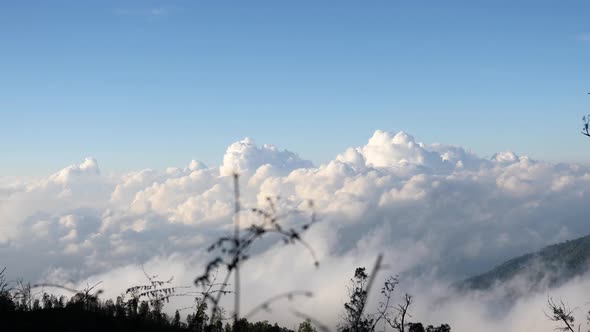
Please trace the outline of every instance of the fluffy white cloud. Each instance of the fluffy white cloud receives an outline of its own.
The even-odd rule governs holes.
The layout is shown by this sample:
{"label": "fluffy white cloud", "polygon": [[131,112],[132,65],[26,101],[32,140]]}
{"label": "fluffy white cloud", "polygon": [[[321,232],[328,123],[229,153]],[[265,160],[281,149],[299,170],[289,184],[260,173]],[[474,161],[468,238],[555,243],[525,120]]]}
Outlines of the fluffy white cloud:
{"label": "fluffy white cloud", "polygon": [[[305,311],[319,313],[326,322],[335,323],[346,296],[345,284],[356,266],[371,266],[378,253],[384,253],[390,274],[399,274],[408,281],[403,286],[417,294],[416,318],[434,323],[445,321],[464,330],[459,309],[472,308],[474,315],[487,324],[488,306],[471,303],[482,300],[465,297],[434,311],[424,303],[446,295],[443,285],[486,269],[501,261],[539,248],[545,245],[590,233],[590,225],[585,223],[590,195],[590,169],[584,166],[541,162],[509,152],[498,153],[490,159],[484,159],[460,147],[437,144],[428,145],[417,142],[410,134],[376,131],[366,145],[345,150],[331,161],[317,167],[293,153],[268,145],[258,146],[249,138],[228,146],[221,166],[210,168],[194,160],[187,167],[136,171],[116,177],[103,175],[94,159],[89,158],[43,179],[25,181],[6,179],[0,180],[0,259],[13,275],[32,280],[44,279],[81,280],[87,278],[104,280],[111,297],[143,276],[137,264],[145,264],[150,270],[175,275],[179,283],[190,284],[208,258],[204,249],[231,225],[233,206],[232,173],[239,172],[242,202],[245,208],[266,204],[266,198],[280,196],[284,206],[298,206],[308,199],[313,199],[320,221],[305,234],[305,240],[314,248],[321,263],[319,271],[314,268],[311,259],[301,247],[284,247],[271,241],[256,249],[256,256],[246,265],[244,295],[246,309],[267,297],[287,289],[308,288],[316,292],[316,298],[297,305]],[[510,315],[518,315],[523,309],[522,304],[516,304]],[[289,321],[288,310],[273,313]],[[292,215],[288,222],[301,222],[302,215]],[[535,321],[544,321],[541,309],[536,315]],[[513,323],[521,328],[533,326],[526,323]],[[502,326],[503,330],[518,330]]]}
{"label": "fluffy white cloud", "polygon": [[306,168],[314,166],[310,161],[304,160],[292,152],[285,150],[282,151],[273,145],[266,144],[258,148],[252,138],[246,138],[229,146],[223,158],[223,163],[220,168],[220,172],[221,176],[230,175],[234,173],[245,174],[256,171],[260,167],[264,165],[269,165],[282,173],[287,173],[298,168]]}

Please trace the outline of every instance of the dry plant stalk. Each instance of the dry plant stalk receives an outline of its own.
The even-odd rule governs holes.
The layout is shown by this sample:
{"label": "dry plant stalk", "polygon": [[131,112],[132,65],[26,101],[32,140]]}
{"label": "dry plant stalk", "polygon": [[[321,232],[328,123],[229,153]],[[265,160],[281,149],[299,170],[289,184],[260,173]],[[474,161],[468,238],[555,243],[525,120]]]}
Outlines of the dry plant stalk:
{"label": "dry plant stalk", "polygon": [[[212,318],[216,316],[222,295],[227,293],[225,289],[233,273],[234,279],[234,311],[233,318],[236,325],[240,317],[240,267],[249,257],[249,250],[256,241],[268,234],[274,234],[278,236],[287,244],[301,243],[313,258],[315,267],[320,266],[312,248],[301,238],[301,233],[308,230],[310,226],[316,222],[316,217],[312,200],[307,205],[311,212],[310,220],[297,228],[281,225],[280,220],[285,215],[280,215],[276,204],[279,198],[274,199],[270,197],[266,199],[268,208],[253,208],[244,210],[240,202],[239,176],[235,172],[233,176],[234,194],[234,235],[220,238],[208,248],[209,252],[218,251],[218,255],[208,263],[204,274],[195,279],[196,286],[206,286],[211,284],[212,273],[222,267],[226,269],[226,274],[223,281],[219,284],[220,288],[216,294],[207,298],[212,304]],[[267,310],[270,304],[281,298],[292,298],[299,295],[310,296],[311,292],[303,291],[285,293],[272,298],[254,309],[254,313],[262,309]],[[259,218],[259,222],[242,229],[240,223],[240,214],[246,211],[252,213]],[[293,209],[287,214],[301,213],[301,211]]]}

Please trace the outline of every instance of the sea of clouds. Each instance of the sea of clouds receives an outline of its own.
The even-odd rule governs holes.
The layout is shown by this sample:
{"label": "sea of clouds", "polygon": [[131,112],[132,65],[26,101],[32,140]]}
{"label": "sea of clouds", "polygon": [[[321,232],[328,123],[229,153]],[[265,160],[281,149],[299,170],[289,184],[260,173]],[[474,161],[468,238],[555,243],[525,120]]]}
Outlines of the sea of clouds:
{"label": "sea of clouds", "polygon": [[[501,289],[481,293],[457,294],[447,286],[468,276],[484,272],[504,260],[536,250],[546,245],[590,234],[590,168],[582,165],[547,163],[509,152],[498,153],[487,160],[459,146],[419,143],[410,134],[376,131],[365,145],[345,150],[328,163],[315,165],[294,153],[269,145],[258,146],[252,139],[247,138],[228,146],[220,167],[209,167],[193,159],[186,167],[172,167],[162,171],[146,169],[117,176],[102,174],[97,161],[90,158],[39,180],[0,178],[0,261],[11,279],[19,277],[32,282],[43,281],[77,286],[101,280],[106,297],[116,297],[128,287],[146,282],[143,269],[164,279],[174,275],[175,285],[191,285],[211,256],[205,249],[218,237],[231,231],[233,211],[233,172],[239,173],[242,204],[246,207],[265,206],[267,197],[280,197],[285,207],[305,209],[307,200],[313,200],[318,220],[303,236],[320,260],[319,268],[314,267],[313,259],[301,245],[285,246],[280,242],[266,241],[245,265],[242,273],[243,313],[269,297],[288,290],[303,289],[314,291],[314,298],[278,304],[272,312],[260,314],[252,319],[269,319],[291,327],[300,320],[292,315],[292,309],[309,313],[331,326],[336,326],[347,296],[346,284],[358,266],[372,267],[377,256],[381,253],[388,268],[379,272],[378,281],[397,273],[402,281],[398,295],[407,290],[416,297],[411,319],[433,324],[450,323],[454,331],[553,331],[554,325],[544,315],[548,295],[564,299],[574,307],[590,302],[590,279],[578,277],[556,289],[542,289],[526,295],[506,307]],[[169,305],[170,310],[190,304],[191,298],[179,298]],[[307,215],[303,213],[289,217],[290,223],[305,222]],[[371,300],[378,302],[378,288]],[[245,225],[254,217],[245,217]]]}

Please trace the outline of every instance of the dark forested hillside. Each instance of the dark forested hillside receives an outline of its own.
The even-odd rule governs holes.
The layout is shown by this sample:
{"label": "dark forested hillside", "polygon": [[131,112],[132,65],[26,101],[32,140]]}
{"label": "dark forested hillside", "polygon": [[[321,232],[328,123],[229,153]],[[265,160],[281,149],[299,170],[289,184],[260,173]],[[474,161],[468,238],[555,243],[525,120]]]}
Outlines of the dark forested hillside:
{"label": "dark forested hillside", "polygon": [[120,296],[115,303],[113,300],[102,301],[95,297],[90,297],[82,300],[78,295],[69,300],[44,293],[41,299],[25,298],[19,295],[13,298],[12,293],[0,290],[0,331],[53,331],[72,332],[77,331],[98,332],[106,331],[147,332],[151,331],[174,332],[186,331],[209,332],[294,332],[289,329],[280,326],[276,323],[272,324],[267,321],[251,322],[242,317],[236,324],[230,325],[232,319],[225,319],[221,316],[217,319],[210,320],[204,312],[188,313],[185,319],[181,318],[178,309],[172,317],[161,311],[161,305],[151,305],[144,301],[133,306],[133,301],[123,302]]}
{"label": "dark forested hillside", "polygon": [[104,312],[99,312],[68,308],[56,308],[54,309],[47,309],[27,311],[19,310],[8,313],[4,311],[2,321],[2,326],[8,331],[60,331],[64,332],[75,331],[87,331],[91,332],[114,331],[187,331],[186,327],[182,326],[175,327],[170,324],[163,324],[155,321],[142,319],[132,319],[124,317],[111,316]]}
{"label": "dark forested hillside", "polygon": [[139,316],[129,317],[125,315],[119,316],[106,310],[86,310],[82,308],[65,307],[48,309],[0,311],[1,323],[1,331],[25,331],[29,332],[44,331],[51,331],[72,332],[76,331],[99,332],[107,331],[112,332],[122,331],[129,332],[137,331],[146,332],[154,331],[169,332],[194,331],[205,332],[225,332],[240,331],[247,332],[251,331],[260,332],[293,332],[293,331],[265,321],[255,322],[249,322],[245,319],[240,320],[238,328],[227,324],[209,325],[203,322],[199,324],[194,322],[183,322],[170,318],[163,317],[159,319]]}
{"label": "dark forested hillside", "polygon": [[482,290],[489,289],[498,284],[502,284],[511,280],[518,276],[526,278],[530,287],[535,287],[542,283],[549,286],[555,286],[583,273],[588,269],[590,257],[590,236],[586,236],[580,238],[549,246],[548,246],[537,252],[524,255],[507,261],[487,272],[483,274],[469,278],[457,284],[456,287],[463,290]]}

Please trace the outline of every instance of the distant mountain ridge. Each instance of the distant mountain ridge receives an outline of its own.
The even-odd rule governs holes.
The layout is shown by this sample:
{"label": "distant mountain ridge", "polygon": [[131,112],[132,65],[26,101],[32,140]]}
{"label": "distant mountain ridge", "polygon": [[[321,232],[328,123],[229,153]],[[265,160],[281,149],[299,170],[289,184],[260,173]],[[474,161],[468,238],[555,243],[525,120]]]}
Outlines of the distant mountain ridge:
{"label": "distant mountain ridge", "polygon": [[520,288],[524,287],[530,289],[546,286],[551,287],[561,284],[587,271],[590,265],[590,235],[548,246],[537,252],[531,253],[508,260],[487,272],[464,280],[454,285],[457,289],[465,291],[474,290],[487,290],[499,285],[508,285],[518,283]]}

